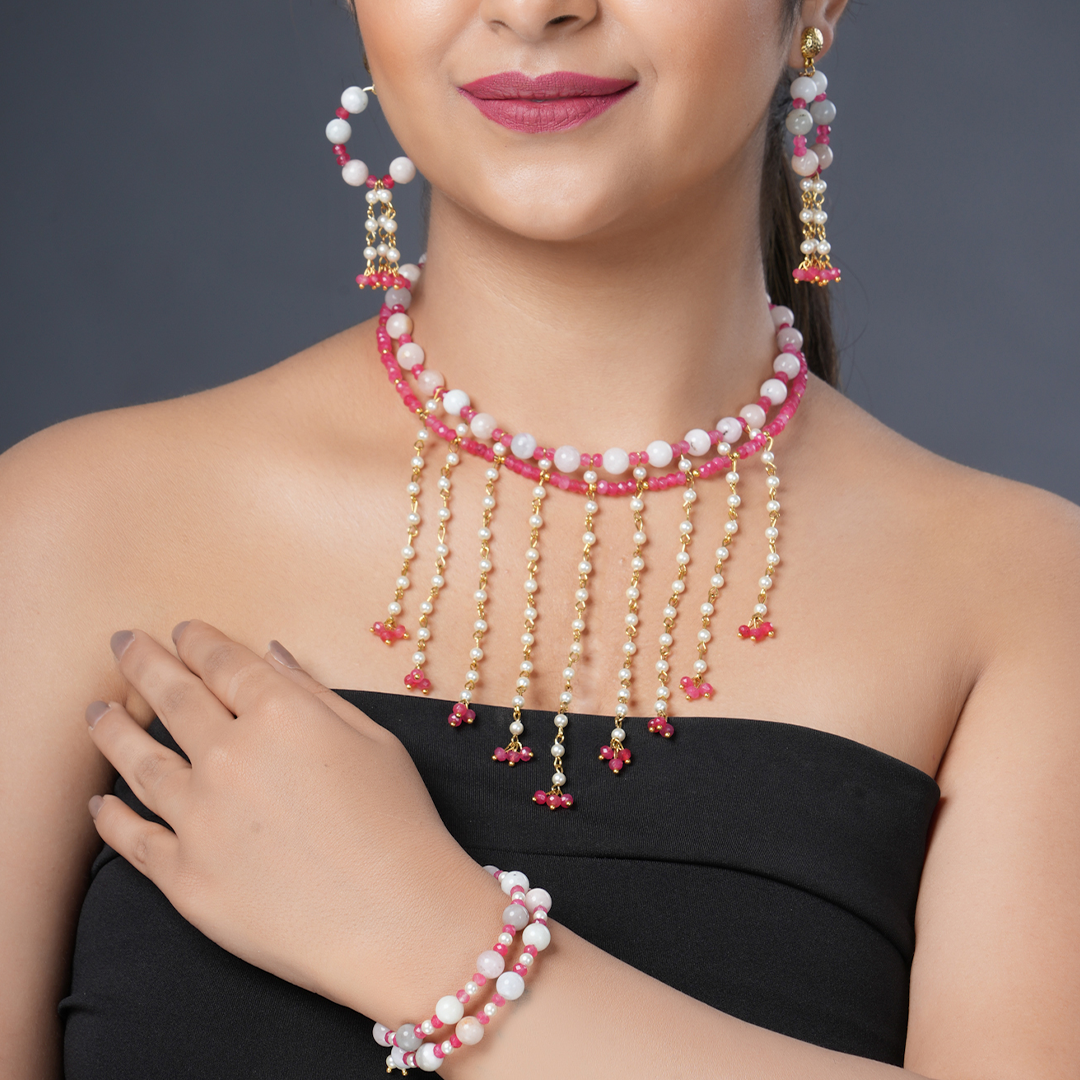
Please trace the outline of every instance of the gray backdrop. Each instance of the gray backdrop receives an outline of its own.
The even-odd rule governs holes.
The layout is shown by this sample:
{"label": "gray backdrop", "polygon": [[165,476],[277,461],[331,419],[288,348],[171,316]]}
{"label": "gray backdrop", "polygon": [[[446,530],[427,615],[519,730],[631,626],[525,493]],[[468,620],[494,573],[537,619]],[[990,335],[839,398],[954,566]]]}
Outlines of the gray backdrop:
{"label": "gray backdrop", "polygon": [[[66,416],[179,394],[241,377],[370,315],[373,305],[351,283],[360,266],[362,199],[339,180],[322,130],[342,88],[363,78],[352,20],[338,0],[191,0],[165,4],[136,0],[5,0],[0,46],[0,449]],[[845,388],[856,401],[914,440],[954,459],[1042,486],[1080,502],[1074,415],[1080,396],[1076,264],[1080,157],[1075,119],[1080,7],[1075,0],[866,0],[844,21],[837,49],[824,65],[838,109],[829,232],[845,278],[837,293]],[[387,162],[397,151],[375,107],[356,124],[353,144],[369,162]],[[418,184],[398,212],[414,224]],[[416,256],[415,223],[401,247]]]}

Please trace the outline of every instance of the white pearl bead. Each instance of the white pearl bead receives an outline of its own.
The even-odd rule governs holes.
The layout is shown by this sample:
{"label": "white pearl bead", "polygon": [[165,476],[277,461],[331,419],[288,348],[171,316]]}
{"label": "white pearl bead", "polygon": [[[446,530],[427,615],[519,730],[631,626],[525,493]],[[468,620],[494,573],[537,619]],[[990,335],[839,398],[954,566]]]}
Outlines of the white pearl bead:
{"label": "white pearl bead", "polygon": [[798,175],[806,177],[811,176],[818,171],[820,164],[817,155],[808,148],[802,156],[793,155],[791,159],[792,170]]}
{"label": "white pearl bead", "polygon": [[525,433],[519,433],[512,438],[511,443],[511,452],[518,458],[522,460],[530,460],[537,446],[537,441],[531,434]]}
{"label": "white pearl bead", "polygon": [[662,440],[657,440],[648,444],[646,449],[649,459],[649,464],[655,467],[663,468],[669,465],[673,459],[674,454],[671,445]]}
{"label": "white pearl bead", "polygon": [[744,407],[740,412],[740,416],[747,421],[751,428],[760,428],[765,424],[766,418],[766,413],[758,404],[752,404]]}
{"label": "white pearl bead", "polygon": [[513,943],[513,935],[504,931],[498,935],[497,939],[498,943],[508,946]]}
{"label": "white pearl bead", "polygon": [[775,372],[784,374],[793,379],[799,374],[800,368],[800,362],[797,356],[790,353],[782,353],[774,359],[773,366]]}
{"label": "white pearl bead", "polygon": [[368,102],[368,95],[363,89],[357,86],[352,86],[343,91],[340,100],[341,106],[351,113],[356,114],[363,112],[367,108]]}
{"label": "white pearl bead", "polygon": [[778,513],[780,509],[780,503],[776,500],[770,500],[766,505],[767,512],[771,514],[774,513]]}
{"label": "white pearl bead", "polygon": [[707,663],[703,660],[698,660],[694,662],[693,669],[696,674],[704,674],[707,670]]}
{"label": "white pearl bead", "polygon": [[562,786],[566,781],[566,777],[564,773],[560,772],[555,772],[552,776],[552,782],[553,786]]}
{"label": "white pearl bead", "polygon": [[625,740],[626,736],[626,733],[624,729],[620,727],[616,727],[611,732],[611,739],[621,741]]}
{"label": "white pearl bead", "polygon": [[497,425],[495,418],[491,415],[486,413],[476,413],[470,422],[470,431],[476,438],[483,439],[487,439],[491,437]]}
{"label": "white pearl bead", "polygon": [[378,201],[384,204],[389,204],[392,200],[392,193],[384,187],[383,189],[379,189],[375,192],[377,200]]}
{"label": "white pearl bead", "polygon": [[430,1020],[425,1020],[420,1024],[421,1029],[425,1035],[431,1035],[435,1030]]}
{"label": "white pearl bead", "polygon": [[340,145],[345,143],[350,139],[352,132],[351,125],[345,120],[339,118],[335,118],[328,123],[325,130],[326,137],[333,145]]}
{"label": "white pearl bead", "polygon": [[416,1064],[419,1069],[426,1072],[436,1072],[441,1066],[443,1060],[435,1055],[435,1044],[425,1042],[420,1046],[416,1052]]}
{"label": "white pearl bead", "polygon": [[701,456],[707,453],[711,447],[711,441],[708,432],[703,429],[691,429],[684,437],[684,441],[689,444],[689,452],[695,456]]}
{"label": "white pearl bead", "polygon": [[443,405],[447,413],[454,416],[460,416],[463,409],[467,407],[471,404],[471,400],[469,396],[465,391],[458,389],[451,389],[444,394],[442,400]]}
{"label": "white pearl bead", "polygon": [[710,580],[710,587],[719,589],[723,587],[724,583],[724,579],[722,575],[718,574],[714,574]]}
{"label": "white pearl bead", "polygon": [[555,742],[550,749],[551,756],[557,759],[562,757],[565,752],[563,745]]}
{"label": "white pearl bead", "polygon": [[535,960],[534,956],[530,953],[525,952],[521,954],[518,958],[517,962],[527,967],[531,967]]}
{"label": "white pearl bead", "polygon": [[[568,723],[568,720],[566,716],[559,714],[554,719],[555,726],[561,729],[566,727]],[[568,669],[569,673],[568,675],[564,669],[564,678],[572,678],[574,673],[572,668]]]}
{"label": "white pearl bead", "polygon": [[659,637],[659,643],[661,647],[670,648],[673,642],[672,634],[664,632]]}
{"label": "white pearl bead", "polygon": [[767,575],[763,575],[759,580],[759,588],[763,590],[767,591],[773,586],[773,580],[771,576]]}
{"label": "white pearl bead", "polygon": [[629,453],[617,447],[606,450],[603,455],[603,462],[604,468],[610,475],[617,476],[624,474],[629,468]]}
{"label": "white pearl bead", "polygon": [[814,81],[811,77],[803,76],[799,76],[792,81],[790,89],[790,93],[793,100],[800,98],[808,102],[812,102],[818,93],[817,87]]}
{"label": "white pearl bead", "polygon": [[508,971],[499,976],[496,982],[496,991],[507,1000],[517,1000],[524,992],[525,985],[522,977],[514,971]]}
{"label": "white pearl bead", "polygon": [[742,436],[742,427],[737,418],[728,416],[721,419],[717,424],[717,429],[724,441],[730,443],[736,442]]}
{"label": "white pearl bead", "polygon": [[493,1017],[496,1013],[498,1007],[491,1002],[489,1002],[484,1006],[483,1010],[486,1016]]}
{"label": "white pearl bead", "polygon": [[807,135],[814,126],[814,119],[810,111],[801,108],[795,109],[788,113],[785,123],[788,131],[795,135]]}
{"label": "white pearl bead", "polygon": [[388,613],[392,616],[396,616],[401,614],[401,605],[397,602],[391,602],[388,606]]}
{"label": "white pearl bead", "polygon": [[454,995],[446,995],[438,1000],[435,1007],[435,1015],[445,1024],[457,1024],[464,1015],[464,1006]]}
{"label": "white pearl bead", "polygon": [[550,943],[551,937],[549,929],[541,924],[534,922],[524,929],[521,936],[523,945],[532,945],[536,947],[538,951],[542,951],[546,949]]}
{"label": "white pearl bead", "polygon": [[778,379],[768,379],[762,385],[760,389],[760,393],[768,398],[774,405],[778,405],[784,402],[787,396],[787,387],[785,383]]}
{"label": "white pearl bead", "polygon": [[753,610],[754,614],[763,616],[766,615],[768,610],[766,605],[762,604],[756,604]]}
{"label": "white pearl bead", "polygon": [[414,179],[416,175],[416,169],[414,163],[407,157],[403,156],[394,159],[391,161],[388,172],[392,179],[397,183],[404,184],[408,183]]}
{"label": "white pearl bead", "polygon": [[783,351],[787,346],[801,351],[803,343],[803,334],[793,327],[787,327],[779,330],[776,335],[776,340],[778,345]]}
{"label": "white pearl bead", "polygon": [[574,446],[566,445],[556,449],[554,456],[554,465],[561,472],[568,474],[575,472],[580,466],[581,454]]}
{"label": "white pearl bead", "polygon": [[517,871],[511,871],[504,874],[500,880],[500,886],[506,895],[510,895],[515,886],[519,886],[527,892],[530,888],[530,884],[527,877],[523,872]]}
{"label": "white pearl bead", "polygon": [[445,380],[443,376],[439,371],[432,369],[425,369],[418,378],[418,385],[424,394],[431,395],[445,384]]}
{"label": "white pearl bead", "polygon": [[524,725],[519,721],[513,721],[510,725],[509,729],[512,735],[521,735],[524,731]]}
{"label": "white pearl bead", "polygon": [[368,168],[364,162],[358,159],[354,158],[346,162],[342,169],[342,176],[344,180],[348,185],[356,187],[361,187],[365,184],[369,174]]}

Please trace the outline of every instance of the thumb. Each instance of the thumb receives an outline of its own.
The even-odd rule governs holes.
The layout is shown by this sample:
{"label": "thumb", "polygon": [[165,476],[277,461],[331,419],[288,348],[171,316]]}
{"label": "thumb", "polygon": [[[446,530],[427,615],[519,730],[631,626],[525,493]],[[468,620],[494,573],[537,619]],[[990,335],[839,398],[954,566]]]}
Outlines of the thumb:
{"label": "thumb", "polygon": [[278,640],[272,640],[269,644],[265,658],[274,669],[283,674],[326,705],[345,722],[355,729],[367,732],[366,728],[374,723],[351,704],[317,681],[304,670],[294,656]]}

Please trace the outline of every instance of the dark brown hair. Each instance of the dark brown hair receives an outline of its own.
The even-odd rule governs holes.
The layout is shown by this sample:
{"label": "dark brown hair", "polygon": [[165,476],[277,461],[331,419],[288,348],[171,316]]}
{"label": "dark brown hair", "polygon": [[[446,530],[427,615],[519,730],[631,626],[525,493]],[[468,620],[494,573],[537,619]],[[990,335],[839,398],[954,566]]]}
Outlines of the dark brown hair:
{"label": "dark brown hair", "polygon": [[[790,77],[785,71],[781,76],[770,106],[762,175],[761,202],[761,240],[767,287],[773,303],[789,307],[795,314],[795,324],[805,337],[804,349],[810,371],[835,387],[839,379],[839,363],[831,322],[829,287],[794,281],[791,273],[801,260],[802,226],[798,216],[802,206],[801,195],[787,157],[784,120],[790,105]],[[800,0],[785,0],[784,31],[786,37],[794,29],[801,5]]]}

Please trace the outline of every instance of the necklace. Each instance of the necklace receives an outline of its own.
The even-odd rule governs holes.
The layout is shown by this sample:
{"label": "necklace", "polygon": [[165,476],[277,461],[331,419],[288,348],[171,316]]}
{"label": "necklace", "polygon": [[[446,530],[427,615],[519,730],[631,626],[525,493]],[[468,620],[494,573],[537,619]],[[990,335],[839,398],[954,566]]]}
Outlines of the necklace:
{"label": "necklace", "polygon": [[[655,699],[647,731],[669,738],[676,732],[671,720],[671,651],[688,571],[700,482],[723,475],[727,488],[727,519],[717,548],[708,593],[700,608],[696,662],[678,684],[687,701],[711,697],[707,655],[726,563],[739,528],[739,465],[760,452],[765,469],[768,521],[766,563],[752,615],[737,631],[739,638],[757,643],[775,636],[767,602],[780,561],[777,546],[780,509],[774,442],[797,410],[809,379],[801,334],[794,328],[791,310],[770,304],[778,350],[771,376],[762,385],[759,399],[709,428],[693,428],[679,441],[652,440],[643,450],[628,452],[616,446],[600,453],[583,453],[569,443],[555,448],[541,444],[531,433],[505,431],[490,414],[476,410],[467,391],[447,388],[443,374],[427,367],[424,348],[414,340],[410,289],[420,279],[421,267],[405,264],[391,273],[369,272],[357,278],[359,285],[386,289],[376,333],[380,361],[404,405],[420,418],[407,488],[409,508],[401,568],[385,618],[370,628],[387,646],[409,637],[401,618],[421,525],[420,495],[432,434],[449,444],[437,481],[439,500],[435,564],[427,596],[418,605],[412,666],[403,679],[407,690],[428,694],[434,687],[424,671],[432,635],[430,622],[445,581],[450,552],[448,538],[454,473],[467,453],[486,463],[472,641],[464,684],[447,719],[452,728],[475,722],[473,703],[484,657],[492,517],[498,484],[506,468],[532,481],[520,664],[507,745],[497,746],[491,758],[514,767],[537,757],[523,741],[523,711],[535,667],[531,656],[539,613],[536,604],[544,503],[552,487],[583,496],[584,519],[569,648],[554,721],[555,733],[550,749],[554,769],[549,790],[537,789],[532,800],[553,810],[573,805],[564,764],[576,668],[582,656],[600,497],[629,497],[634,520],[633,544],[614,728],[598,756],[617,775],[632,761],[625,726],[633,684],[633,661],[638,651],[640,581],[648,539],[645,527],[646,494],[676,487],[684,488],[674,575],[658,641]],[[378,205],[380,182],[376,182],[368,205]],[[675,471],[649,473],[649,468],[664,470],[677,460]],[[612,479],[600,479],[600,468]]]}

